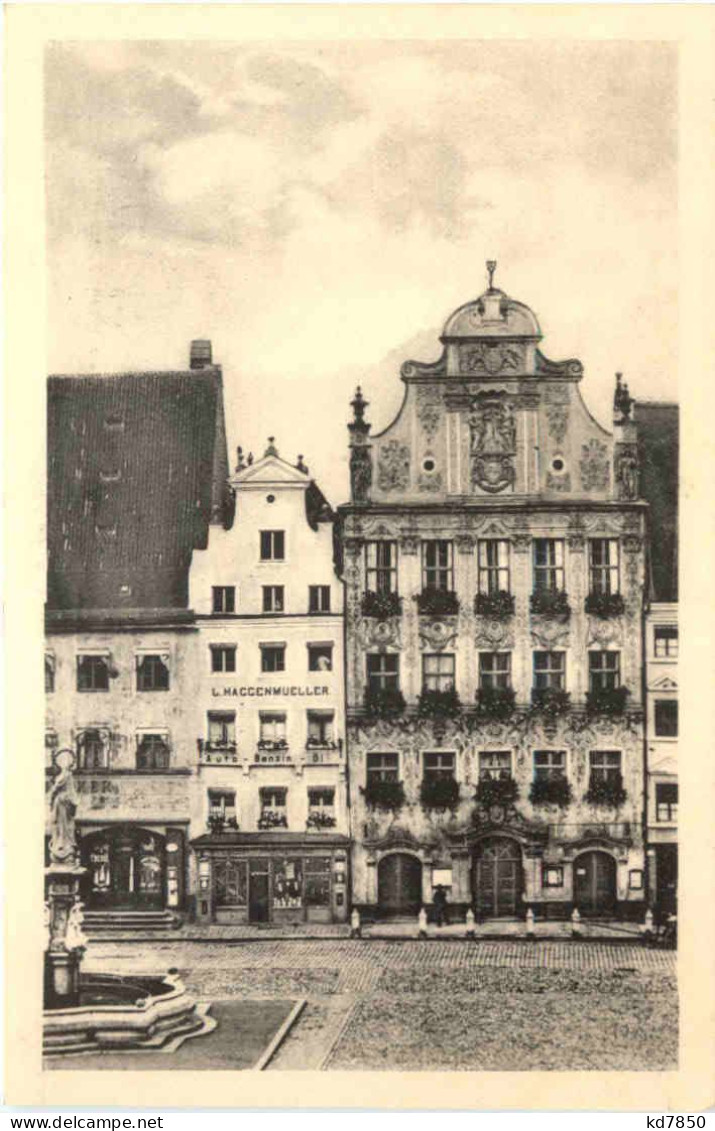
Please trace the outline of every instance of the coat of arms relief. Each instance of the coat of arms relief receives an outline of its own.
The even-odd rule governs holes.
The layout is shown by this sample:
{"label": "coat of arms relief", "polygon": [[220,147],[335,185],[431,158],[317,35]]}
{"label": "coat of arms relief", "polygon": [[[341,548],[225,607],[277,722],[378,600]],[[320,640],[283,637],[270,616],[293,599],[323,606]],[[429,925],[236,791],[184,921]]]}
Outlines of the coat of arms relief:
{"label": "coat of arms relief", "polygon": [[515,479],[516,421],[513,406],[501,400],[486,400],[475,405],[469,417],[470,439],[471,485],[489,493],[498,493],[513,485]]}

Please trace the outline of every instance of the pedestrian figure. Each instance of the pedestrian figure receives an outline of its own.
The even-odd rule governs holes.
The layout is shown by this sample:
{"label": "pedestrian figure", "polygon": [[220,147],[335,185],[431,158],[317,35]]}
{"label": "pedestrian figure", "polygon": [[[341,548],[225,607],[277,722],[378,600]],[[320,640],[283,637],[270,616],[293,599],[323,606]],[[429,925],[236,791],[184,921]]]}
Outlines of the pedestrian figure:
{"label": "pedestrian figure", "polygon": [[446,921],[447,892],[442,884],[438,884],[433,894],[433,901],[435,913],[435,921],[437,926],[441,927]]}

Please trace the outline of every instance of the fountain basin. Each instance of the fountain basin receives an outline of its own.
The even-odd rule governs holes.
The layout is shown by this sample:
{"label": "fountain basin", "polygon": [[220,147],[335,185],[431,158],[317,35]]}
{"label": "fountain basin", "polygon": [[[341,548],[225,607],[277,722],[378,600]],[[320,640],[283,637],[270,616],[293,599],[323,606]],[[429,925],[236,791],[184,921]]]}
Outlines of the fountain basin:
{"label": "fountain basin", "polygon": [[196,1003],[174,971],[161,975],[137,975],[129,977],[102,973],[88,973],[79,975],[79,1005],[45,1010],[43,1016],[43,1051],[45,1055],[75,1053],[112,1049],[139,1050],[160,1048],[180,1036],[196,1035],[214,1025],[197,1011]]}

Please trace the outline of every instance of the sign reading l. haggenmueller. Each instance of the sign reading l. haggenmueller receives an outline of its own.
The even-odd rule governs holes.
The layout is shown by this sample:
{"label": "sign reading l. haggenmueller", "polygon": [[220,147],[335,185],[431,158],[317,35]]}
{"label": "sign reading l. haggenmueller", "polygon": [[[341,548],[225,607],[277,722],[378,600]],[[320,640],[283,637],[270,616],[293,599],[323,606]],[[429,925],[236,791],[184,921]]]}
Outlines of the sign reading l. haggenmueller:
{"label": "sign reading l. haggenmueller", "polygon": [[212,697],[282,697],[286,696],[301,697],[326,696],[330,694],[330,688],[326,686],[267,686],[225,686],[221,688],[212,687]]}

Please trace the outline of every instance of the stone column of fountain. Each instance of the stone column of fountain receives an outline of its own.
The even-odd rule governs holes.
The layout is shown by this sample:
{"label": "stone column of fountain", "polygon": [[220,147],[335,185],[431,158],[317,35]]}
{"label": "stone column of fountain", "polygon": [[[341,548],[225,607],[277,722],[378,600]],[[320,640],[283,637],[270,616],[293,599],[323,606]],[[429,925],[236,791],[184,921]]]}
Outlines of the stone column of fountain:
{"label": "stone column of fountain", "polygon": [[75,822],[77,799],[73,774],[75,756],[71,749],[65,748],[56,753],[55,762],[59,771],[52,784],[49,800],[50,810],[50,865],[45,869],[46,891],[45,918],[47,933],[44,976],[44,1009],[56,1009],[78,1005],[80,967],[86,941],[82,931],[82,905],[79,901],[79,880],[86,870],[78,864]]}

